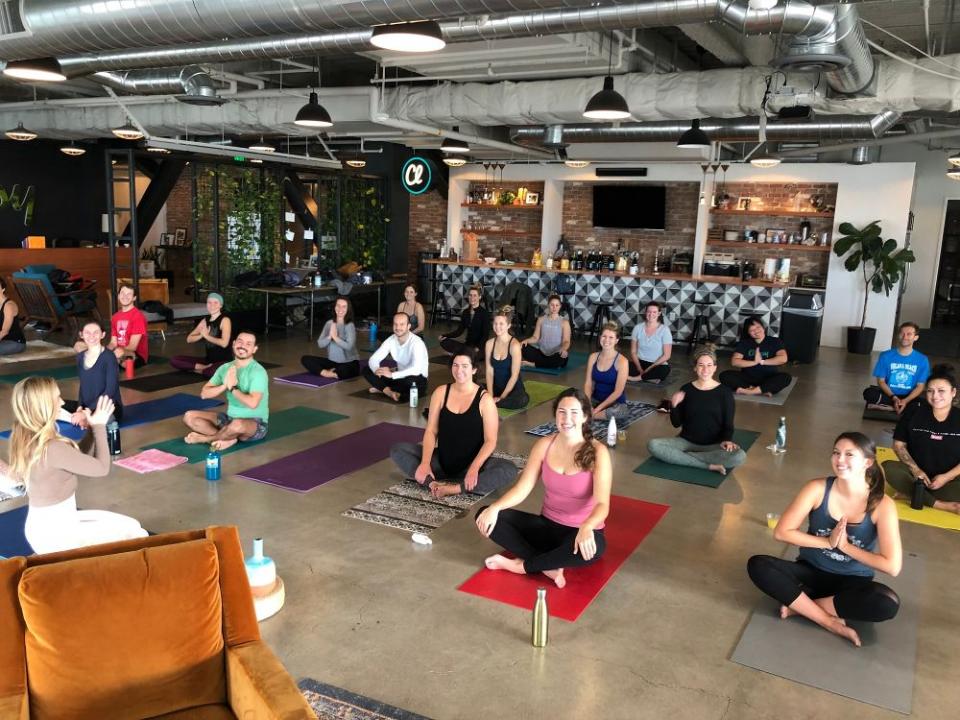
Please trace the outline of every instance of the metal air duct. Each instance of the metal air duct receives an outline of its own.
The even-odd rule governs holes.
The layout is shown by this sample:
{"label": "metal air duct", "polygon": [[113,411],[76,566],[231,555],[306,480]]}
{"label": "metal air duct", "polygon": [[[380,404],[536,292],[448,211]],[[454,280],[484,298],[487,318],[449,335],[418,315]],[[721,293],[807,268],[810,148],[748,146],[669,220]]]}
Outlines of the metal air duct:
{"label": "metal air duct", "polygon": [[218,95],[214,82],[207,72],[197,65],[189,65],[181,68],[169,68],[127,71],[118,73],[105,71],[91,75],[91,79],[119,91],[141,95],[168,94],[173,95],[182,102],[195,105],[220,105],[226,101]]}

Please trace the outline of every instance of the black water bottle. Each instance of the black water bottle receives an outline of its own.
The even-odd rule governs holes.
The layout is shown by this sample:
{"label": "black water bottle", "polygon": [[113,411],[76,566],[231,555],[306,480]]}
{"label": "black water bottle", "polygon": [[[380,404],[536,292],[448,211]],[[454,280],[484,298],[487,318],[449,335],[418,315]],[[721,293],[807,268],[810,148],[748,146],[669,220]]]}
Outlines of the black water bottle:
{"label": "black water bottle", "polygon": [[911,508],[918,510],[924,509],[924,500],[925,484],[923,480],[919,478],[917,478],[914,483],[911,501]]}
{"label": "black water bottle", "polygon": [[110,454],[114,456],[122,454],[119,426],[116,420],[111,420],[106,427],[107,437]]}

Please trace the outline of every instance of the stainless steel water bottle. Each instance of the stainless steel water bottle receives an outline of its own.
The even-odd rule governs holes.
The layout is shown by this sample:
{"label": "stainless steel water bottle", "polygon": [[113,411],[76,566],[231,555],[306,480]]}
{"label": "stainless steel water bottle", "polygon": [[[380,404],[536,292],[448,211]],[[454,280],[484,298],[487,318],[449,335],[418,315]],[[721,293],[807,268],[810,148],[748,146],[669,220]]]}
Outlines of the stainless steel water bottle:
{"label": "stainless steel water bottle", "polygon": [[546,595],[546,588],[542,587],[537,589],[537,597],[533,611],[532,620],[532,645],[535,647],[545,647],[548,642],[548,629],[549,619]]}

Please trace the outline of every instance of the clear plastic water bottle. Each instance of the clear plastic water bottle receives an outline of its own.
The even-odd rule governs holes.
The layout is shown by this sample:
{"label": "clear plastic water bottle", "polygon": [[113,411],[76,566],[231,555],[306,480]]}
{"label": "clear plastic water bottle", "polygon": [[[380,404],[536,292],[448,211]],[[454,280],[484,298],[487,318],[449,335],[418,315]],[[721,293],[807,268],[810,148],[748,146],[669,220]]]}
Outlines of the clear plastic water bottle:
{"label": "clear plastic water bottle", "polygon": [[121,455],[121,443],[119,426],[116,420],[111,419],[106,425],[106,429],[109,451],[112,456]]}
{"label": "clear plastic water bottle", "polygon": [[607,433],[607,445],[611,447],[616,447],[618,436],[617,426],[615,417],[611,416],[608,424]]}
{"label": "clear plastic water bottle", "polygon": [[221,456],[220,452],[211,446],[210,450],[206,456],[205,471],[206,480],[211,481],[219,481],[221,478]]}
{"label": "clear plastic water bottle", "polygon": [[369,326],[369,345],[372,347],[376,345],[378,327],[375,322],[371,322]]}
{"label": "clear plastic water bottle", "polygon": [[413,384],[410,388],[409,399],[409,407],[414,408],[418,407],[418,389],[417,385]]}
{"label": "clear plastic water bottle", "polygon": [[781,417],[777,429],[776,434],[775,445],[777,452],[784,452],[786,449],[786,438],[787,430],[785,417]]}

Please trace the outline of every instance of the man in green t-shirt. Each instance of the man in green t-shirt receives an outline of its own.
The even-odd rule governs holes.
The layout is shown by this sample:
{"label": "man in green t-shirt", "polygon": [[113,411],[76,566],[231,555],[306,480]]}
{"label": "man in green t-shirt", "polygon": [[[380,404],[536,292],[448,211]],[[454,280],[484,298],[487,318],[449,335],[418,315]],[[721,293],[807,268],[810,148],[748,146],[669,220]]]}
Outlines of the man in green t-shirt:
{"label": "man in green t-shirt", "polygon": [[258,349],[255,335],[250,332],[242,332],[237,335],[232,344],[234,360],[221,366],[201,390],[201,398],[208,399],[218,397],[226,393],[227,412],[191,410],[185,413],[184,422],[192,430],[184,438],[187,444],[207,443],[217,450],[223,450],[237,443],[261,440],[267,434],[269,413],[268,404],[269,379],[265,368],[253,358]]}

